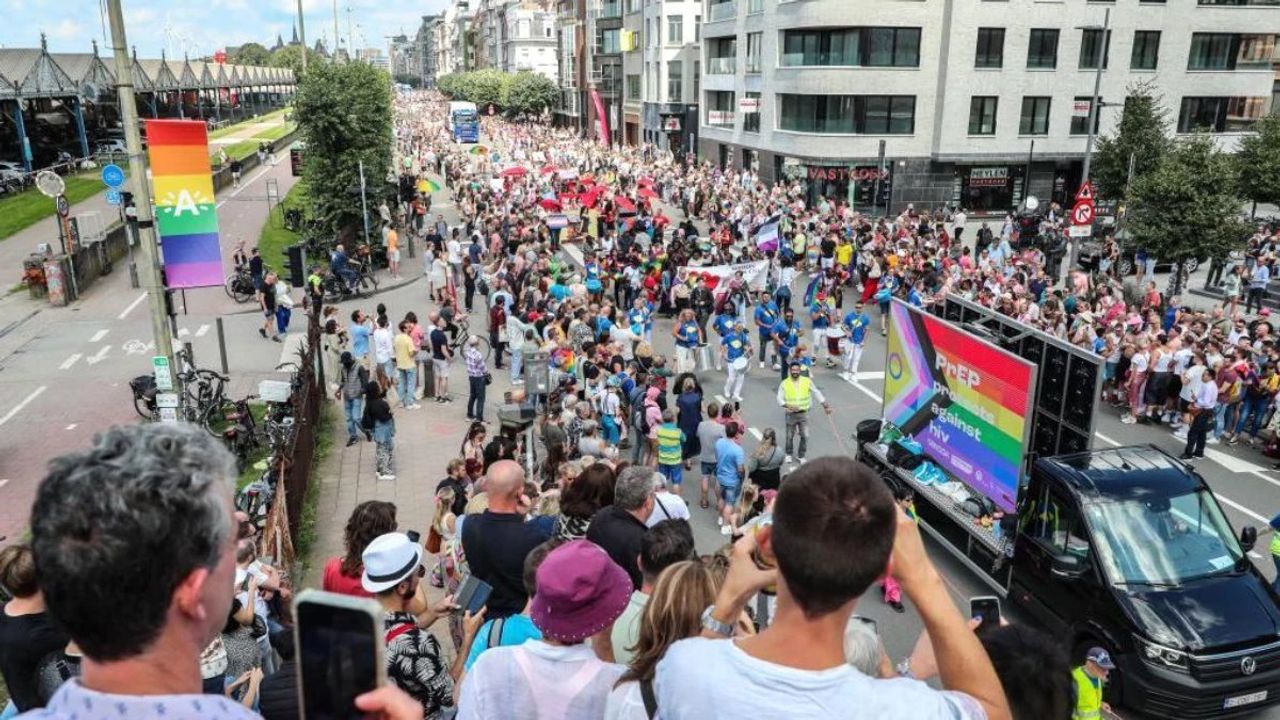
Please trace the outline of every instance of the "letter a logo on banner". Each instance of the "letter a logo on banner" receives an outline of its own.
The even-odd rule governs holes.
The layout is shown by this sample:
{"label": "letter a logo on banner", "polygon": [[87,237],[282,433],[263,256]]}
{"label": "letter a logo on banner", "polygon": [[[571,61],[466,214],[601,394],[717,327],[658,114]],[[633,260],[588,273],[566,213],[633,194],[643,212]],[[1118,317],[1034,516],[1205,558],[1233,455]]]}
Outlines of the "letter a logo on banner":
{"label": "letter a logo on banner", "polygon": [[1078,202],[1085,202],[1092,203],[1095,198],[1094,189],[1092,183],[1087,181],[1082,184],[1075,197]]}

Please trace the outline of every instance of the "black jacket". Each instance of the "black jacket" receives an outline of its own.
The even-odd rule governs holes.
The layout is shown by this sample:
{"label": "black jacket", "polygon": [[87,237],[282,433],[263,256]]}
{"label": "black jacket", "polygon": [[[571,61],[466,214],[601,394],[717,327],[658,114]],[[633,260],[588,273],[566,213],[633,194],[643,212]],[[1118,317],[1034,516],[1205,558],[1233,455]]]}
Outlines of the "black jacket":
{"label": "black jacket", "polygon": [[639,589],[642,581],[637,559],[641,549],[641,543],[647,529],[644,523],[629,512],[611,504],[599,510],[592,518],[585,538],[602,547],[615,562],[627,572],[631,579],[635,588]]}
{"label": "black jacket", "polygon": [[261,681],[259,689],[259,712],[265,720],[300,720],[299,710],[296,661],[285,661],[276,672]]}

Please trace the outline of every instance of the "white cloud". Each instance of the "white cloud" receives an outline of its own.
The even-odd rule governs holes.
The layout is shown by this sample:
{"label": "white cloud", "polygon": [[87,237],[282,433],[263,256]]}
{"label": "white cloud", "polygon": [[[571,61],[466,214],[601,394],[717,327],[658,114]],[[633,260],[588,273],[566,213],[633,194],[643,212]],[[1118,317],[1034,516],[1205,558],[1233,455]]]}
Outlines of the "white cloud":
{"label": "white cloud", "polygon": [[86,28],[78,22],[70,18],[64,18],[45,30],[52,39],[64,41],[80,40],[86,37]]}

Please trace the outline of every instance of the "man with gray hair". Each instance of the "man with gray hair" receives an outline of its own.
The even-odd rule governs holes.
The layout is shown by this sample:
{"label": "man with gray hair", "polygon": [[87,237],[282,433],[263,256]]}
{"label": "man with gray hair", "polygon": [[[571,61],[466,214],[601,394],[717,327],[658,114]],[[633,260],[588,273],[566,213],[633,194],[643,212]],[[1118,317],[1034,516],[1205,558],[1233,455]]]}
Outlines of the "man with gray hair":
{"label": "man with gray hair", "polygon": [[[193,425],[150,424],[114,427],[96,437],[92,448],[55,458],[37,492],[31,515],[32,548],[48,611],[82,651],[81,676],[64,682],[44,708],[23,715],[33,719],[119,717],[174,720],[260,717],[245,706],[221,695],[202,695],[201,654],[222,631],[232,604],[238,534],[232,499],[235,460],[219,441]],[[389,711],[388,717],[403,718],[404,695],[399,690],[384,688],[356,700],[365,712]],[[245,703],[251,703],[261,674],[251,677]]]}
{"label": "man with gray hair", "polygon": [[637,562],[643,537],[647,529],[646,522],[654,511],[654,498],[655,488],[652,468],[640,466],[631,466],[622,471],[616,480],[613,504],[602,508],[592,517],[585,537],[603,548],[617,564],[627,571],[636,589],[641,586],[642,578]]}

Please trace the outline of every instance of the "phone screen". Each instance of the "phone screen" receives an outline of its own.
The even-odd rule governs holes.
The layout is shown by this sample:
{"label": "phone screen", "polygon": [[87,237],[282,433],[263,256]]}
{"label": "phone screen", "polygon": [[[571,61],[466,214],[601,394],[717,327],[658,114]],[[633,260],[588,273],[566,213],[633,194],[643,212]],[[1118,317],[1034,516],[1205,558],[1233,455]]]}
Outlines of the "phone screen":
{"label": "phone screen", "polygon": [[1001,618],[999,599],[995,596],[971,597],[970,604],[970,617],[981,617],[982,621],[975,631],[979,632],[983,630],[999,626]]}
{"label": "phone screen", "polygon": [[473,615],[486,605],[492,589],[489,584],[473,576],[469,576],[462,584],[456,597],[456,603],[462,611],[469,612]]}
{"label": "phone screen", "polygon": [[373,616],[360,610],[300,599],[296,607],[299,644],[298,651],[305,716],[310,720],[339,720],[362,718],[364,714],[356,709],[354,699],[359,695],[377,688],[380,674],[379,629]]}

